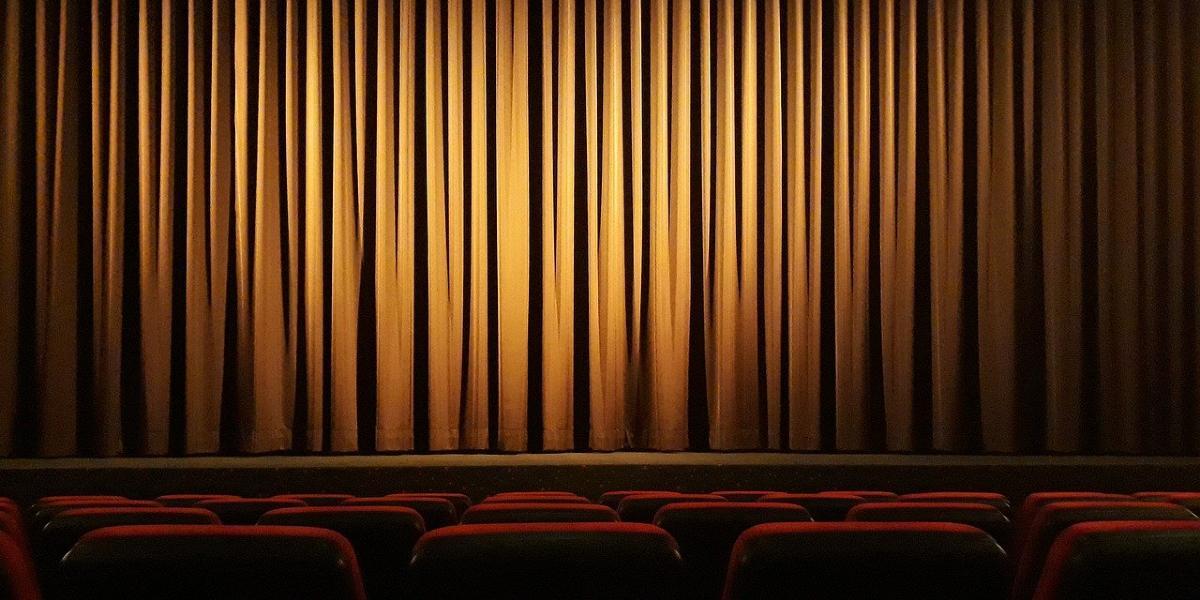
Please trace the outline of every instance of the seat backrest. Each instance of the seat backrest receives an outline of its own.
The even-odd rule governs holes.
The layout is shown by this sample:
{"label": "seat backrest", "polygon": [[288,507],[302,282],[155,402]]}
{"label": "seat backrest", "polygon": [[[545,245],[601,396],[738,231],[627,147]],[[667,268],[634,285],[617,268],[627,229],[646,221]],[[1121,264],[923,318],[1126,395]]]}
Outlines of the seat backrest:
{"label": "seat backrest", "polygon": [[27,552],[31,552],[32,547],[19,513],[15,514],[5,511],[0,511],[0,532],[10,536],[21,548]]}
{"label": "seat backrest", "polygon": [[622,521],[641,523],[652,523],[655,514],[661,507],[674,503],[709,502],[728,502],[725,498],[712,494],[647,493],[630,495],[622,499],[618,505],[617,511]]}
{"label": "seat backrest", "polygon": [[665,531],[647,524],[623,523],[537,523],[468,525],[447,528],[429,533],[418,542],[410,569],[411,580],[410,597],[452,600],[532,600],[569,598],[581,600],[634,599],[654,600],[680,598],[681,561],[675,542]]}
{"label": "seat backrest", "polygon": [[0,598],[7,600],[40,600],[41,595],[34,569],[26,548],[22,547],[12,536],[6,533],[0,532]]}
{"label": "seat backrest", "polygon": [[393,506],[325,506],[279,509],[268,512],[259,521],[259,525],[278,525],[318,527],[335,531],[344,536],[352,546],[358,559],[368,597],[375,598],[402,598],[403,582],[415,543],[425,531],[423,518],[412,508]]}
{"label": "seat backrest", "polygon": [[1144,521],[1197,520],[1196,516],[1185,508],[1176,504],[1129,500],[1104,502],[1084,501],[1054,502],[1041,507],[1030,526],[1025,548],[1018,560],[1013,585],[1013,600],[1024,600],[1032,597],[1050,548],[1058,536],[1066,529],[1074,524],[1097,521]]}
{"label": "seat backrest", "polygon": [[562,522],[614,522],[619,520],[617,513],[611,508],[598,504],[493,502],[480,504],[469,508],[464,514],[462,520],[462,524],[508,523]]}
{"label": "seat backrest", "polygon": [[981,503],[996,507],[1007,515],[1011,515],[1012,509],[1010,501],[1002,494],[991,492],[968,492],[943,491],[939,492],[927,492],[906,494],[899,496],[898,500],[906,502],[928,502]]}
{"label": "seat backrest", "polygon": [[343,501],[342,506],[395,506],[411,508],[419,513],[422,517],[427,531],[458,523],[459,516],[452,502],[443,498],[420,496],[408,496],[406,497],[369,497],[353,498]]}
{"label": "seat backrest", "polygon": [[1038,600],[1123,600],[1135,598],[1152,598],[1156,600],[1188,600],[1196,598],[1200,583],[1200,521],[1101,521],[1072,525],[1059,535],[1050,551],[1034,596]]}
{"label": "seat backrest", "polygon": [[465,494],[460,493],[442,492],[403,492],[390,494],[386,497],[427,497],[440,498],[448,500],[453,504],[458,515],[462,515],[473,503],[472,499]]}
{"label": "seat backrest", "polygon": [[867,502],[853,506],[847,515],[846,521],[897,522],[941,522],[960,523],[976,527],[988,533],[1003,547],[1007,547],[1011,536],[1011,522],[1005,514],[994,506],[982,503],[918,502],[896,501],[892,502]]}
{"label": "seat backrest", "polygon": [[48,577],[57,570],[58,564],[75,543],[87,533],[101,528],[126,525],[219,525],[220,521],[215,513],[208,510],[196,508],[160,507],[134,508],[81,508],[64,511],[51,518],[38,535],[35,554],[35,563],[41,573]]}
{"label": "seat backrest", "polygon": [[763,496],[774,493],[781,493],[777,491],[732,490],[713,491],[711,493],[722,497],[733,502],[755,502]]}
{"label": "seat backrest", "polygon": [[86,508],[159,508],[163,506],[156,501],[144,500],[93,500],[79,499],[77,500],[62,500],[40,505],[35,510],[31,519],[31,531],[35,534],[41,531],[44,527],[55,515],[68,510]]}
{"label": "seat backrest", "polygon": [[654,524],[671,534],[679,546],[686,570],[687,598],[719,598],[723,588],[726,569],[734,543],[744,531],[756,525],[775,522],[811,522],[811,517],[803,507],[785,503],[731,502],[702,502],[669,504],[659,509],[654,517]]}
{"label": "seat backrest", "polygon": [[580,497],[579,495],[569,491],[553,491],[535,490],[521,491],[516,491],[498,492],[487,497],[490,498],[519,497],[544,496],[573,497]]}
{"label": "seat backrest", "polygon": [[526,503],[582,504],[591,504],[591,501],[583,497],[571,495],[553,495],[531,494],[527,495],[513,494],[505,494],[486,497],[480,504],[501,503],[511,503],[515,502]]}
{"label": "seat backrest", "polygon": [[872,490],[826,490],[818,493],[822,495],[848,495],[860,497],[867,501],[873,502],[888,501],[898,499],[898,494],[890,491]]}
{"label": "seat backrest", "polygon": [[363,600],[365,596],[355,555],[347,539],[332,530],[303,527],[153,525],[103,528],[86,534],[62,560],[63,581],[71,597],[81,600],[110,600],[134,598],[169,598],[173,600],[211,598],[278,600],[290,599]]}
{"label": "seat backrest", "polygon": [[296,494],[280,494],[272,497],[275,499],[298,500],[309,506],[336,506],[348,499],[353,498],[351,494],[331,493],[298,493]]}
{"label": "seat backrest", "polygon": [[217,499],[198,502],[194,507],[209,510],[217,514],[223,524],[230,525],[254,525],[263,514],[275,509],[307,506],[302,501],[296,500],[261,498],[235,498],[233,499]]}
{"label": "seat backrest", "polygon": [[200,502],[208,500],[227,499],[236,499],[240,496],[224,494],[170,494],[160,496],[154,500],[166,507],[191,507]]}
{"label": "seat backrest", "polygon": [[628,496],[642,494],[663,494],[678,495],[681,493],[674,491],[640,490],[617,490],[605,492],[598,498],[598,503],[607,506],[616,510],[621,500]]}
{"label": "seat backrest", "polygon": [[953,523],[775,523],[756,526],[748,530],[738,539],[731,557],[724,596],[726,600],[776,599],[784,589],[795,597],[818,598],[920,598],[926,600],[944,600],[968,597],[983,600],[999,600],[1005,596],[1005,553],[990,536],[977,528]]}
{"label": "seat backrest", "polygon": [[1072,501],[1081,502],[1102,502],[1130,500],[1132,496],[1099,492],[1069,492],[1054,491],[1032,493],[1025,497],[1018,510],[1014,520],[1014,531],[1012,547],[1013,559],[1018,558],[1023,553],[1029,528],[1036,515],[1042,506],[1054,502]]}
{"label": "seat backrest", "polygon": [[769,494],[759,499],[763,502],[779,502],[795,504],[805,507],[815,521],[843,521],[852,507],[865,501],[862,497],[849,494],[827,492],[818,494],[806,493],[791,493]]}

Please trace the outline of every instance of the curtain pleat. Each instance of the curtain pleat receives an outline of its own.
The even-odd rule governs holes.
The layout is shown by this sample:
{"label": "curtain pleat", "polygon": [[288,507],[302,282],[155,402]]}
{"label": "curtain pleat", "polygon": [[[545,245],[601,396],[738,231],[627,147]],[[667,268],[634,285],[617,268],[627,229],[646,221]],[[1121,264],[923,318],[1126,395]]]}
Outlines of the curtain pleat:
{"label": "curtain pleat", "polygon": [[265,0],[232,3],[207,0],[9,0],[0,13],[0,144],[0,304],[0,454],[44,456],[299,451],[719,449],[1195,453],[1200,411],[1200,249],[1200,44],[1194,39],[1200,10],[1187,0],[618,0]]}

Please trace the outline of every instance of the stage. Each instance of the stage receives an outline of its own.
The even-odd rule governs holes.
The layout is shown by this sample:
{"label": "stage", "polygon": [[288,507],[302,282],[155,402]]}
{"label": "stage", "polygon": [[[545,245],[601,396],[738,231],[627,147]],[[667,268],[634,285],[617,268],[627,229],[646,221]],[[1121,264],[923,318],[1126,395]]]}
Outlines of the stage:
{"label": "stage", "polygon": [[957,455],[613,452],[602,453],[366,455],[121,458],[0,459],[0,494],[25,502],[47,495],[82,493],[150,497],[170,493],[207,492],[257,496],[288,492],[342,492],[365,496],[402,491],[461,491],[477,499],[500,490],[566,489],[591,497],[616,489],[674,489],[682,491],[710,491],[720,489],[811,491],[842,489],[882,489],[900,492],[953,489],[999,491],[1016,499],[1034,490],[1098,490],[1119,492],[1166,488],[1182,490],[1200,490],[1200,457],[1055,456],[971,456]]}

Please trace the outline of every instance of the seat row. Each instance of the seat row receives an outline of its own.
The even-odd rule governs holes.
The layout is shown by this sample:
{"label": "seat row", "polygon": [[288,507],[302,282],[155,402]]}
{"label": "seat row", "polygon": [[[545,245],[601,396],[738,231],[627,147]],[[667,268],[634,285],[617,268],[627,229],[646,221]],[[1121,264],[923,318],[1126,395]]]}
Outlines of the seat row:
{"label": "seat row", "polygon": [[[505,598],[509,597],[688,598],[868,597],[882,594],[929,598],[950,597],[1010,598],[1174,597],[1171,590],[1200,589],[1200,522],[1188,507],[1200,494],[1141,494],[1133,496],[1075,492],[1032,494],[1017,509],[1011,529],[1008,500],[993,494],[939,493],[910,497],[837,493],[815,494],[628,492],[607,493],[597,504],[569,493],[501,493],[475,505],[461,494],[403,494],[375,499],[325,493],[260,499],[201,496],[166,496],[152,501],[107,497],[45,497],[26,513],[34,535],[25,536],[21,511],[12,501],[0,502],[0,549],[10,598],[36,598],[32,573],[39,570],[47,595],[66,598],[168,597],[343,598]],[[813,522],[827,501],[847,501],[843,522]],[[1136,571],[1100,585],[1109,574]]]}

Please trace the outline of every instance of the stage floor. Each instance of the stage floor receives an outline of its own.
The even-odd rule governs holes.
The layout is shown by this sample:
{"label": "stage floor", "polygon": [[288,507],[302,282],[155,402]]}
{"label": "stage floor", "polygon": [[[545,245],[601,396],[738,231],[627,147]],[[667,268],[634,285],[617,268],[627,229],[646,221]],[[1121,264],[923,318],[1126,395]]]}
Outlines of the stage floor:
{"label": "stage floor", "polygon": [[1124,491],[1157,489],[1200,490],[1200,457],[1058,456],[858,454],[610,452],[604,453],[360,455],[295,456],[13,459],[0,459],[0,494],[25,502],[44,495],[76,493],[122,494],[134,497],[151,497],[168,493],[207,492],[256,496],[287,492],[345,492],[362,496],[404,491],[461,491],[478,498],[500,491],[523,489],[566,489],[592,497],[612,489],[674,489],[682,491],[710,491],[718,489],[754,489],[792,491],[814,491],[840,489],[884,489],[898,492],[956,489],[999,491],[1018,498],[1031,491],[1050,489]]}

